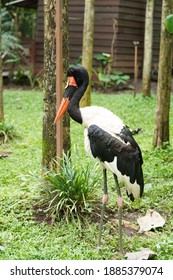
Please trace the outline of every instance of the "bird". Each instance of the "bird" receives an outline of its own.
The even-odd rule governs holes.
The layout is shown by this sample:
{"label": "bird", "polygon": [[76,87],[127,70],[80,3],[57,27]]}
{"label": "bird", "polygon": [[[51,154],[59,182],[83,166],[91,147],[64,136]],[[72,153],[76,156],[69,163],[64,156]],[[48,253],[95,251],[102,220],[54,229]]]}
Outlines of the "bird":
{"label": "bird", "polygon": [[81,65],[70,67],[67,72],[67,85],[64,92],[63,97],[55,118],[54,125],[58,122],[65,112],[67,111],[73,120],[84,126],[84,143],[85,149],[89,154],[100,162],[103,170],[103,187],[104,195],[103,193],[98,242],[98,251],[101,246],[101,240],[104,217],[106,206],[108,200],[107,171],[111,171],[113,175],[117,191],[118,199],[117,199],[119,223],[119,243],[120,253],[123,253],[122,230],[122,216],[123,198],[121,194],[121,190],[119,185],[119,181],[123,181],[125,185],[127,195],[131,201],[137,200],[142,196],[144,188],[144,183],[142,166],[143,162],[141,149],[134,138],[132,132],[129,128],[119,117],[109,110],[103,107],[97,106],[87,106],[83,108],[80,108],[80,101],[84,94],[89,83],[89,76],[87,70]]}

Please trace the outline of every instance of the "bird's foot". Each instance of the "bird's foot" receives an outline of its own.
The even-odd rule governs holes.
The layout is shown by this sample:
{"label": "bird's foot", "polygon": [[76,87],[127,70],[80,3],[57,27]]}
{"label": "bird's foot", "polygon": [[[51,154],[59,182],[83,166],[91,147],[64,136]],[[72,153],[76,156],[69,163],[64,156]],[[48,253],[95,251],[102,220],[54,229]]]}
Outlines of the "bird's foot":
{"label": "bird's foot", "polygon": [[118,207],[119,208],[123,206],[124,199],[120,196],[119,195],[117,203]]}
{"label": "bird's foot", "polygon": [[109,198],[107,194],[104,194],[102,200],[102,204],[106,204]]}

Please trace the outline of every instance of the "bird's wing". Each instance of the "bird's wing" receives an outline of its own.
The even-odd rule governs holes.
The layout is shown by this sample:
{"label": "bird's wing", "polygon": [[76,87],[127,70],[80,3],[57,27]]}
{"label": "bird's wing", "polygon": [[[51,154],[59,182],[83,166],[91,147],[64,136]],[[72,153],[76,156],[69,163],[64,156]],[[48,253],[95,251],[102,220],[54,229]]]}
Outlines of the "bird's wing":
{"label": "bird's wing", "polygon": [[110,134],[99,127],[95,125],[91,125],[88,129],[88,137],[90,141],[90,146],[92,154],[95,158],[99,158],[103,162],[109,162],[109,163],[114,161],[115,157],[117,158],[117,165],[116,167],[122,175],[127,175],[130,179],[130,183],[132,184],[136,181],[143,189],[143,178],[141,164],[142,166],[142,156],[139,147],[127,127],[122,129],[121,133],[115,137]]}
{"label": "bird's wing", "polygon": [[121,131],[119,135],[119,136],[124,143],[127,144],[129,143],[135,150],[137,149],[139,154],[139,158],[142,166],[143,163],[142,154],[139,146],[133,137],[133,133],[132,132],[128,127],[129,126],[124,126]]}

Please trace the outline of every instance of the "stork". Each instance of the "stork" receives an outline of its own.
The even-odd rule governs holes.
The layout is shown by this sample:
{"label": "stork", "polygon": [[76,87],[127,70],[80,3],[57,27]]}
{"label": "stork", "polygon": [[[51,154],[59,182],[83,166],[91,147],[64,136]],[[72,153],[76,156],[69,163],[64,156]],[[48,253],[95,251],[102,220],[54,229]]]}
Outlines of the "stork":
{"label": "stork", "polygon": [[121,119],[110,111],[105,108],[96,106],[88,106],[84,108],[79,108],[79,103],[87,88],[89,81],[88,71],[82,66],[74,66],[69,69],[67,75],[68,79],[67,86],[64,93],[63,98],[55,119],[54,124],[62,117],[67,109],[71,118],[84,126],[84,138],[85,148],[87,152],[100,161],[103,169],[104,188],[104,194],[102,200],[102,205],[98,243],[98,249],[101,244],[101,236],[104,216],[107,200],[108,202],[107,174],[107,170],[110,170],[113,174],[118,196],[118,201],[117,201],[119,217],[120,251],[121,253],[123,252],[122,239],[122,212],[123,200],[120,189],[118,179],[125,182],[126,192],[131,201],[138,199],[142,196],[144,186],[142,166],[143,161],[141,151],[131,132]]}

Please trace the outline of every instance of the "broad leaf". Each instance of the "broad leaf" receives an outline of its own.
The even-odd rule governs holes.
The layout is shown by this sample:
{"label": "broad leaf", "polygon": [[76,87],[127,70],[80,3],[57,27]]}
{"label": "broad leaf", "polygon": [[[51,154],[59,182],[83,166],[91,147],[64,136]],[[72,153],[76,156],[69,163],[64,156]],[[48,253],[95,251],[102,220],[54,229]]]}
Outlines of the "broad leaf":
{"label": "broad leaf", "polygon": [[172,34],[173,32],[173,14],[171,14],[167,16],[165,22],[166,30],[170,33]]}
{"label": "broad leaf", "polygon": [[137,252],[127,253],[126,252],[125,258],[126,256],[127,260],[147,260],[152,258],[157,255],[156,253],[151,250],[147,248],[141,248],[141,250]]}
{"label": "broad leaf", "polygon": [[140,226],[140,231],[138,232],[143,232],[148,231],[155,228],[159,227],[163,227],[164,223],[165,225],[165,220],[163,219],[159,213],[151,209],[148,209],[146,215],[142,217],[138,218],[138,220],[137,221]]}
{"label": "broad leaf", "polygon": [[110,77],[111,76],[106,74],[100,73],[99,72],[98,78],[99,76],[99,81],[108,83],[109,82],[111,81]]}

